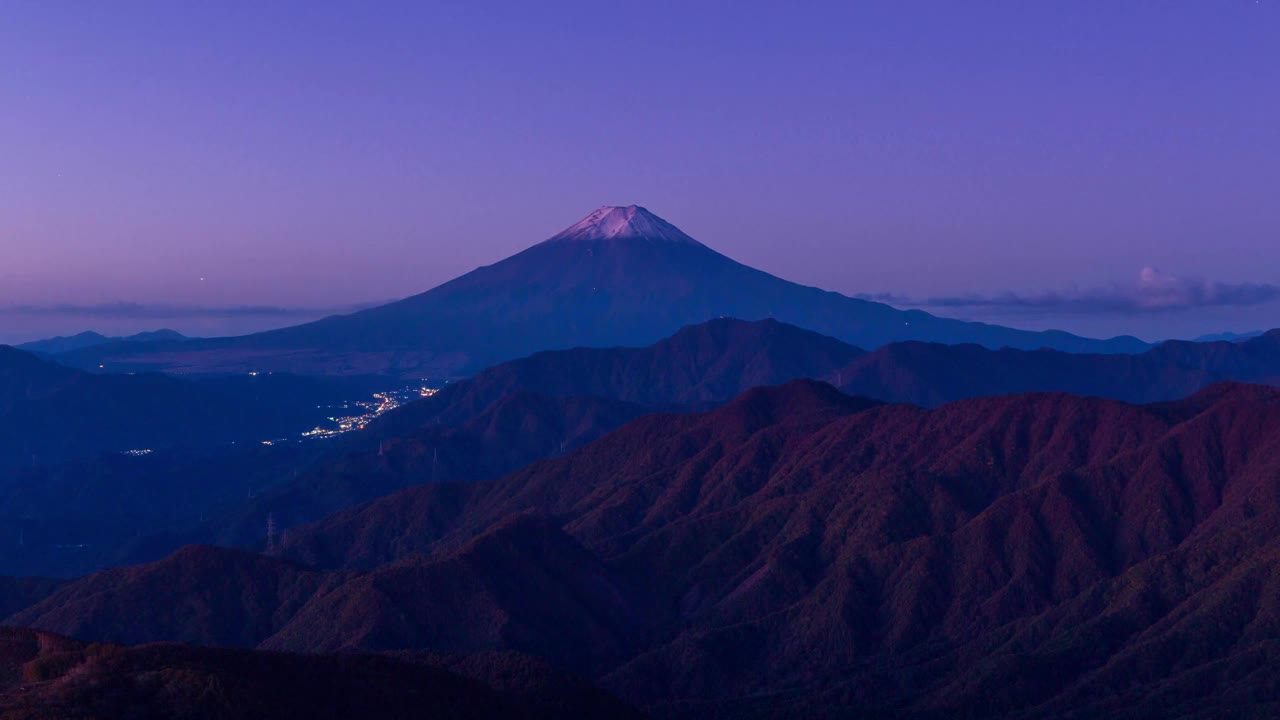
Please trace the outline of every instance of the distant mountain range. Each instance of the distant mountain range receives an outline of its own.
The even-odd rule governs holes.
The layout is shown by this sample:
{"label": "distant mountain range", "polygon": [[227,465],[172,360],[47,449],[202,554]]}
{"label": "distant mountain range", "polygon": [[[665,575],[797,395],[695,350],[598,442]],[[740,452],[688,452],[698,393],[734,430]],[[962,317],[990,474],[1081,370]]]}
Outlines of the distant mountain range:
{"label": "distant mountain range", "polygon": [[854,359],[847,367],[824,377],[847,392],[898,402],[932,406],[964,398],[1031,392],[1056,391],[1143,403],[1180,399],[1218,381],[1235,381],[1280,385],[1280,329],[1238,342],[1209,342],[1169,341],[1134,355],[1073,354],[1046,350],[1030,351],[1012,349],[992,350],[973,345],[946,345],[911,342],[889,345]]}
{"label": "distant mountain range", "polygon": [[[152,559],[192,541],[258,548],[269,517],[281,531],[416,484],[493,479],[536,461],[565,454],[647,413],[696,411],[718,406],[748,389],[804,377],[824,380],[852,394],[884,401],[933,406],[976,396],[1058,391],[1143,403],[1176,400],[1214,383],[1228,380],[1280,384],[1280,332],[1239,343],[1170,342],[1138,355],[1096,355],[898,342],[868,353],[835,339],[772,320],[752,322],[720,319],[687,328],[649,347],[549,351],[495,366],[468,379],[449,384],[432,397],[389,412],[364,431],[318,446],[256,447],[218,456],[161,452],[147,458],[80,461],[11,473],[0,506],[0,539],[27,533],[24,552],[0,556],[0,572],[70,576],[128,560]],[[90,376],[107,384],[111,376]],[[230,378],[239,383],[262,378]],[[66,546],[88,546],[70,553]]]}
{"label": "distant mountain range", "polygon": [[510,393],[525,391],[561,397],[590,396],[634,403],[656,409],[687,409],[717,405],[752,387],[801,378],[823,379],[850,394],[882,400],[932,406],[964,398],[1032,392],[1057,391],[1142,403],[1179,399],[1222,380],[1280,385],[1280,329],[1238,342],[1168,341],[1137,354],[1088,354],[1047,350],[989,349],[975,344],[893,343],[869,352],[824,335],[774,320],[719,319],[688,327],[653,345],[637,348],[584,348],[543,352],[495,366],[450,386],[428,402],[412,404],[385,419],[379,428],[404,427],[423,422],[448,422],[469,418]]}
{"label": "distant mountain range", "polygon": [[123,370],[241,371],[254,369],[326,374],[390,373],[413,377],[455,377],[541,350],[642,345],[657,341],[684,326],[726,316],[748,320],[774,318],[868,349],[903,340],[979,344],[987,347],[1050,348],[1073,352],[1126,353],[1144,351],[1149,345],[1129,336],[1097,341],[1057,331],[1035,332],[937,317],[919,310],[901,311],[885,305],[789,282],[738,263],[702,244],[642,207],[603,207],[557,235],[493,265],[482,267],[419,295],[349,315],[331,317],[303,325],[236,338],[138,344],[112,343],[67,353],[65,361],[84,367]]}
{"label": "distant mountain range", "polygon": [[[68,576],[119,563],[162,556],[186,541],[251,546],[261,541],[269,515],[281,530],[419,483],[493,478],[544,458],[568,452],[644,414],[662,410],[698,409],[722,403],[748,388],[803,377],[820,377],[843,366],[862,352],[831,338],[773,321],[719,320],[685,329],[666,340],[646,348],[586,349],[543,353],[495,367],[471,379],[448,385],[433,397],[400,407],[365,430],[323,443],[258,445],[223,454],[158,451],[147,457],[96,458],[12,472],[0,486],[0,538],[26,537],[22,552],[0,553],[0,572]],[[233,376],[223,382],[263,380]],[[97,380],[110,383],[112,376],[94,376]]]}
{"label": "distant mountain range", "polygon": [[88,331],[69,336],[59,336],[17,345],[17,349],[46,354],[55,354],[85,349],[102,345],[162,342],[178,342],[190,339],[174,330],[162,329],[156,331],[144,332],[128,336],[109,337],[93,331]]}
{"label": "distant mountain range", "polygon": [[425,484],[293,530],[271,558],[218,548],[189,548],[154,564],[109,571],[60,586],[7,622],[94,640],[139,643],[173,640],[306,652],[436,652],[459,656],[500,651],[534,655],[587,676],[656,717],[845,718],[1056,720],[1083,717],[1267,717],[1280,709],[1270,655],[1280,624],[1280,390],[1253,385],[1218,384],[1182,401],[1141,406],[1057,393],[963,400],[930,409],[849,397],[820,382],[752,389],[706,414],[646,416],[576,451],[489,482]]}
{"label": "distant mountain range", "polygon": [[1241,333],[1229,332],[1224,332],[1205,335],[1195,338],[1195,342],[1213,342],[1220,341],[1237,342],[1247,340],[1262,335],[1266,331],[1254,331]]}

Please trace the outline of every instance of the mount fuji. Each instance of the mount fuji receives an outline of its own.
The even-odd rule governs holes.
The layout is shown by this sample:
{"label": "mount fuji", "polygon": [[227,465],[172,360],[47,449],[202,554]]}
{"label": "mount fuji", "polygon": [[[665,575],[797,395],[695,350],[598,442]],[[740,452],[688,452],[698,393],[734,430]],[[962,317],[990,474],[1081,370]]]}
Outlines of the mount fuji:
{"label": "mount fuji", "polygon": [[710,248],[641,206],[602,207],[558,234],[500,262],[477,269],[423,293],[356,313],[243,337],[131,346],[115,345],[92,349],[79,356],[80,363],[117,370],[156,369],[205,372],[256,369],[332,374],[383,373],[417,377],[445,377],[471,373],[489,365],[542,350],[584,346],[642,345],[652,343],[684,327],[722,316],[751,320],[772,318],[820,332],[869,350],[904,339],[1030,349],[1045,347],[1075,352],[1125,353],[1142,351],[1147,344],[1129,336],[1098,341],[1057,331],[1035,332],[938,317],[919,310],[902,311],[886,305],[794,283],[742,264]]}

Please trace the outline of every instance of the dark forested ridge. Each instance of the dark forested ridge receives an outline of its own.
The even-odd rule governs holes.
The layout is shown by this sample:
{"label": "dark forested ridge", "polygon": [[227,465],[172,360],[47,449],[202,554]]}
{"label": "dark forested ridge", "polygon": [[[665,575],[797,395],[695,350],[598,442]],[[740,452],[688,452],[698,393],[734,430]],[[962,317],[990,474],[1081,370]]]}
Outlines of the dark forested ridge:
{"label": "dark forested ridge", "polygon": [[461,660],[417,654],[398,657],[367,655],[303,655],[158,644],[130,648],[107,644],[91,644],[47,633],[0,628],[0,717],[9,720],[58,720],[110,718],[213,720],[298,717],[321,719],[417,720],[429,717],[456,720],[550,720],[567,717],[630,720],[641,715],[586,681],[556,671],[535,660],[509,654],[487,654]]}
{"label": "dark forested ridge", "polygon": [[[585,348],[544,352],[489,368],[471,378],[445,385],[438,394],[383,415],[367,429],[317,446],[243,447],[232,452],[160,452],[148,457],[101,456],[8,472],[0,512],[0,571],[12,574],[75,575],[119,563],[155,559],[188,542],[259,547],[270,519],[281,531],[398,490],[429,482],[490,479],[539,460],[564,454],[648,412],[683,412],[713,407],[749,388],[804,377],[825,379],[851,395],[930,406],[964,398],[1041,391],[1057,391],[1140,402],[1174,400],[1220,380],[1274,383],[1280,376],[1280,333],[1269,333],[1240,343],[1166,343],[1138,355],[1096,355],[912,343],[893,344],[868,353],[835,339],[772,320],[749,322],[725,318],[691,326],[651,346],[636,348]],[[216,381],[242,387],[266,380],[264,398],[285,395],[284,405],[331,391],[329,381],[275,376],[243,377]],[[75,372],[22,356],[41,371],[81,378]],[[168,389],[179,380],[152,375],[148,381]],[[108,378],[104,382],[139,382],[137,376]]]}
{"label": "dark forested ridge", "polygon": [[[890,717],[1064,718],[1090,714],[1132,718],[1206,712],[1232,717],[1280,701],[1267,665],[1280,607],[1275,573],[1280,523],[1280,392],[1256,385],[1218,384],[1183,401],[1143,406],[1063,394],[1031,394],[960,401],[932,409],[855,399],[818,382],[754,389],[710,413],[643,417],[580,449],[492,481],[436,484],[410,489],[292,531],[273,559],[211,548],[188,550],[146,567],[112,571],[67,585],[9,621],[98,640],[227,642],[221,631],[198,624],[251,588],[260,620],[235,623],[257,629],[231,644],[292,651],[424,651],[458,655],[499,650],[535,655],[590,677],[657,716],[846,717],[857,712]],[[121,617],[155,617],[154,627],[121,625]]]}

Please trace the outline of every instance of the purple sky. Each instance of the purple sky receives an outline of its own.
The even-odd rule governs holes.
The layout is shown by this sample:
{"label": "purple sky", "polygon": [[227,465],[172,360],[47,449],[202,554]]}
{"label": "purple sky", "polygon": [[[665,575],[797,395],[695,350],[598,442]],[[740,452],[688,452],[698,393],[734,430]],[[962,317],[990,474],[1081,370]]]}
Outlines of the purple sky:
{"label": "purple sky", "polygon": [[667,3],[303,3],[0,3],[0,342],[89,328],[124,333],[164,325],[212,335],[295,322],[311,314],[412,294],[548,237],[602,204],[642,204],[720,252],[783,277],[851,294],[892,294],[899,302],[935,300],[935,313],[1096,334],[1132,333],[1148,339],[1280,326],[1280,68],[1280,5],[1275,0],[1198,2],[688,2]]}

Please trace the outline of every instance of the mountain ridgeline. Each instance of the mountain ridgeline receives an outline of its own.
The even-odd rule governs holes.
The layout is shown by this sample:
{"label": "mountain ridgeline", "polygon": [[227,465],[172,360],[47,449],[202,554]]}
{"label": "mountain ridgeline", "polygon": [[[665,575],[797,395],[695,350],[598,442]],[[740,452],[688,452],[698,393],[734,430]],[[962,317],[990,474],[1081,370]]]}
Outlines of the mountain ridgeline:
{"label": "mountain ridgeline", "polygon": [[[772,320],[752,322],[721,319],[686,328],[653,345],[639,348],[583,348],[539,353],[494,367],[384,415],[364,431],[322,444],[254,445],[224,454],[160,452],[148,456],[82,460],[9,473],[0,507],[0,538],[23,539],[22,552],[0,552],[0,573],[71,576],[118,564],[154,559],[190,542],[261,548],[268,521],[283,530],[421,483],[494,479],[536,461],[565,454],[647,413],[693,411],[717,406],[750,388],[802,378],[822,379],[855,396],[927,406],[978,396],[1055,390],[1140,403],[1175,400],[1221,380],[1275,384],[1280,376],[1280,332],[1237,343],[1167,343],[1138,355],[1097,355],[899,342],[868,353],[838,340]],[[84,376],[95,382],[136,381],[140,378]],[[29,357],[35,368],[70,373]]]}
{"label": "mountain ridgeline", "polygon": [[554,670],[537,659],[497,653],[461,659],[419,654],[398,657],[366,655],[301,655],[157,644],[134,648],[84,642],[48,633],[3,628],[0,632],[0,718],[7,720],[57,720],[101,718],[212,720],[301,717],[312,719],[416,720],[422,718],[447,718],[459,720],[555,720],[562,717],[639,720],[640,714],[586,681]]}
{"label": "mountain ridgeline", "polygon": [[[40,431],[5,438],[14,462],[42,441],[41,452],[68,462],[7,473],[0,513],[5,569],[61,577],[141,559],[72,580],[4,579],[0,603],[13,629],[0,637],[0,717],[92,716],[145,707],[154,715],[236,717],[304,708],[318,716],[358,706],[371,717],[415,717],[428,708],[450,717],[650,716],[973,718],[1042,720],[1275,710],[1280,696],[1264,671],[1280,612],[1275,575],[1280,544],[1280,390],[1225,381],[1280,384],[1280,332],[1235,342],[1167,343],[1133,355],[900,342],[868,350],[781,321],[721,318],[689,326],[649,346],[550,350],[496,365],[328,443],[182,451],[191,433],[224,441],[315,413],[315,399],[362,381],[273,375],[193,379],[85,373],[7,347],[0,352],[0,418]],[[143,440],[173,447],[140,457],[90,455]],[[606,242],[614,226],[591,224],[556,242]],[[688,244],[674,229],[645,220],[661,242]]]}
{"label": "mountain ridgeline", "polygon": [[647,347],[548,351],[496,366],[466,380],[448,385],[432,398],[405,406],[376,422],[341,461],[315,464],[296,479],[268,490],[227,528],[201,539],[240,545],[258,537],[269,513],[286,526],[310,521],[332,512],[412,485],[449,480],[482,480],[574,449],[648,412],[683,412],[714,407],[753,387],[779,384],[798,378],[822,379],[855,396],[929,406],[976,396],[1055,391],[1142,403],[1180,399],[1215,382],[1233,381],[1280,384],[1280,333],[1267,334],[1244,343],[1167,343],[1140,355],[1095,355],[913,343],[894,344],[869,353],[835,339],[772,320],[752,322],[721,319],[683,329],[669,338]]}
{"label": "mountain ridgeline", "polygon": [[725,316],[750,320],[774,318],[868,349],[903,340],[979,344],[987,347],[1050,348],[1076,352],[1139,352],[1148,346],[1134,338],[1088,339],[1061,332],[1033,332],[938,317],[919,310],[906,311],[790,282],[737,262],[700,243],[646,209],[634,206],[601,208],[564,231],[509,258],[475,270],[418,295],[356,313],[243,337],[146,344],[116,343],[63,354],[65,362],[117,370],[156,369],[199,371],[271,370],[321,374],[394,374],[411,377],[457,377],[497,363],[549,349],[646,345],[668,336],[682,327]]}
{"label": "mountain ridgeline", "polygon": [[525,653],[589,678],[656,717],[983,718],[1056,720],[1077,717],[1267,717],[1280,708],[1270,649],[1280,629],[1280,391],[1257,385],[1218,384],[1180,402],[1140,405],[1054,393],[963,400],[932,409],[848,397],[822,382],[798,381],[750,390],[709,413],[644,417],[575,451],[491,481],[425,484],[296,529],[270,557],[211,547],[190,548],[150,565],[109,571],[55,588],[8,622],[102,642],[184,641],[291,653]]}
{"label": "mountain ridgeline", "polygon": [[188,340],[181,334],[171,329],[162,329],[126,336],[107,336],[91,331],[82,332],[71,336],[60,336],[29,342],[16,346],[18,349],[41,354],[59,354],[112,343],[173,342]]}

